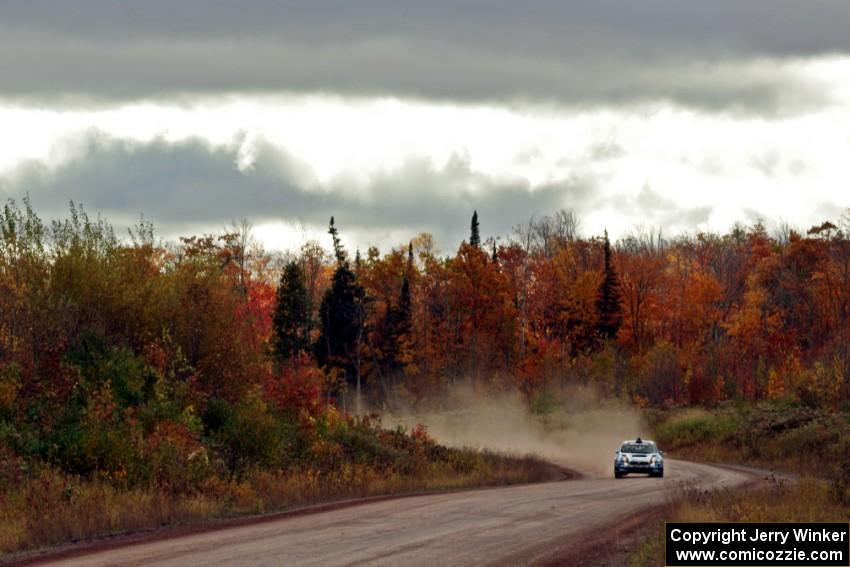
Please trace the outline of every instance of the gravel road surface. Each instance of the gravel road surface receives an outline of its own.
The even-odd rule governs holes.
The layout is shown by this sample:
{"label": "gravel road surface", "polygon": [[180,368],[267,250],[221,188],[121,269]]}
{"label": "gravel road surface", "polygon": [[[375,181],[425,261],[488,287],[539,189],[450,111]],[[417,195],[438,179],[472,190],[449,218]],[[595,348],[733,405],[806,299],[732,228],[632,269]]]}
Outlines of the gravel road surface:
{"label": "gravel road surface", "polygon": [[386,500],[341,509],[138,544],[81,555],[42,565],[93,566],[264,566],[298,565],[323,567],[361,565],[527,565],[582,542],[585,538],[645,509],[664,503],[678,482],[695,482],[706,488],[740,485],[753,479],[754,472],[667,459],[665,479],[651,479],[641,475],[622,479],[586,477],[574,480],[515,487],[487,489]]}

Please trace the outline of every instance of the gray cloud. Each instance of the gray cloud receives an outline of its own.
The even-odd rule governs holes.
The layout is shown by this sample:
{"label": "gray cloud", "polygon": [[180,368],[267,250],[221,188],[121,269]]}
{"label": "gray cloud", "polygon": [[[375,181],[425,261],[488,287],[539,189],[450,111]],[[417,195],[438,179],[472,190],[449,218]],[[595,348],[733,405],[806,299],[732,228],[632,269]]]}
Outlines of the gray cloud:
{"label": "gray cloud", "polygon": [[645,184],[636,195],[623,197],[613,200],[615,210],[625,213],[631,218],[640,219],[643,224],[662,228],[666,233],[687,232],[709,221],[713,207],[708,205],[689,208],[684,208],[653,190],[649,184]]}
{"label": "gray cloud", "polygon": [[230,92],[325,91],[355,94],[386,94],[454,100],[532,100],[572,105],[613,104],[665,100],[712,110],[770,113],[789,112],[824,103],[825,89],[782,71],[775,60],[850,52],[850,34],[845,33],[850,7],[845,0],[750,0],[746,2],[682,2],[678,0],[517,2],[511,0],[401,3],[385,0],[358,2],[278,2],[262,0],[237,4],[191,0],[177,4],[160,0],[121,4],[99,1],[59,3],[38,1],[3,5],[0,14],[0,94],[28,101],[75,97],[92,102]]}
{"label": "gray cloud", "polygon": [[333,214],[342,225],[365,233],[379,226],[383,231],[432,232],[444,246],[452,246],[465,237],[472,209],[478,209],[485,234],[501,235],[533,215],[571,206],[579,210],[593,202],[593,180],[576,177],[536,188],[523,182],[492,178],[472,171],[465,159],[457,157],[441,168],[425,160],[412,159],[401,167],[374,177],[365,187],[353,187],[344,178],[319,187],[304,172],[304,167],[276,148],[261,144],[251,168],[241,169],[237,166],[238,147],[214,147],[196,139],[173,144],[159,139],[150,143],[128,142],[91,134],[84,142],[77,159],[53,169],[39,162],[26,163],[0,182],[0,196],[18,199],[28,194],[37,210],[50,218],[65,214],[70,200],[84,204],[88,210],[101,212],[108,218],[129,221],[142,214],[170,232],[186,232],[186,227],[221,226],[236,218],[246,217],[255,222],[274,220],[299,220],[322,227]]}
{"label": "gray cloud", "polygon": [[821,222],[829,220],[834,223],[838,223],[839,221],[843,224],[847,224],[850,219],[850,206],[846,205],[841,205],[829,202],[820,202],[815,209],[815,215],[821,218],[818,219],[816,216],[814,222]]}

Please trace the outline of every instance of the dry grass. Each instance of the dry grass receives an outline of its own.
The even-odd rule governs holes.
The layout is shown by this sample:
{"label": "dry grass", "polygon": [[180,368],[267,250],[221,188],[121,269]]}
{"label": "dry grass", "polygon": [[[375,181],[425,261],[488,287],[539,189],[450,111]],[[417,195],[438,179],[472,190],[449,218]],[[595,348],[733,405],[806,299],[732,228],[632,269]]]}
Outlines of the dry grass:
{"label": "dry grass", "polygon": [[109,481],[72,477],[51,469],[45,469],[19,486],[0,495],[0,554],[88,539],[103,535],[199,522],[210,519],[276,511],[299,506],[357,497],[490,486],[551,480],[554,474],[551,466],[537,459],[458,450],[457,458],[463,462],[436,462],[414,474],[382,474],[369,466],[347,463],[340,467],[331,475],[323,475],[315,470],[293,471],[250,471],[240,479],[223,480],[212,476],[194,494],[172,494],[136,488],[122,488]]}
{"label": "dry grass", "polygon": [[[744,490],[707,491],[685,486],[679,491],[671,512],[664,520],[676,522],[846,522],[850,512],[850,506],[835,500],[829,481],[807,477],[791,483],[780,479],[770,481],[768,486]],[[628,564],[635,566],[664,566],[662,543],[663,521],[657,521],[655,525],[647,528],[642,535],[642,542],[628,557]]]}
{"label": "dry grass", "polygon": [[[762,404],[757,406],[729,407],[712,411],[700,410],[680,410],[672,412],[660,412],[652,417],[656,439],[662,447],[672,455],[685,459],[712,462],[743,463],[764,468],[772,468],[804,475],[810,474],[823,477],[839,484],[849,476],[850,464],[850,413],[774,404]],[[835,486],[839,491],[850,487]]]}
{"label": "dry grass", "polygon": [[[759,488],[707,492],[692,486],[684,486],[671,500],[671,512],[666,515],[665,521],[718,522],[791,522],[845,522],[850,514],[850,468],[846,441],[850,432],[850,416],[845,413],[798,407],[766,404],[752,407],[728,407],[712,411],[689,409],[650,415],[650,421],[654,421],[656,438],[663,447],[678,457],[703,461],[742,463],[800,473],[801,478],[794,482],[775,478]],[[644,529],[638,538],[641,542],[634,551],[619,558],[634,566],[663,565],[662,540],[663,520]]]}

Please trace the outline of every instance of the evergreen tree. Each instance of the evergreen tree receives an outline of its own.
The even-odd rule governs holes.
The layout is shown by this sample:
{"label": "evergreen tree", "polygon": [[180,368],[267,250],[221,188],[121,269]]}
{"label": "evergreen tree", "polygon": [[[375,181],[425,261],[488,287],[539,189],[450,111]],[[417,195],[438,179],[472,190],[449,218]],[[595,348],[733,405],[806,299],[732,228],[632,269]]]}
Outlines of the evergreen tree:
{"label": "evergreen tree", "polygon": [[319,323],[320,335],[314,348],[316,357],[320,365],[327,369],[340,369],[344,374],[346,383],[355,385],[359,405],[361,390],[361,359],[364,336],[364,307],[366,300],[365,291],[357,280],[357,275],[349,268],[332,219],[329,232],[333,237],[338,266],[333,276],[330,288],[326,291],[319,309]]}
{"label": "evergreen tree", "polygon": [[340,239],[338,235],[338,230],[335,226],[334,216],[330,218],[329,228],[328,232],[332,237],[334,253],[338,266],[341,266],[346,260],[346,254],[343,247],[342,247]]}
{"label": "evergreen tree", "polygon": [[606,229],[604,236],[604,278],[600,287],[597,301],[598,323],[597,328],[601,337],[606,340],[615,338],[622,321],[620,298],[620,286],[618,277],[612,261],[612,253]]}
{"label": "evergreen tree", "polygon": [[476,247],[480,247],[481,243],[480,237],[478,216],[477,214],[477,210],[475,210],[472,217],[471,224],[470,245]]}
{"label": "evergreen tree", "polygon": [[406,271],[404,275],[399,303],[399,310],[401,314],[402,326],[401,333],[406,334],[410,329],[410,324],[412,312],[411,307],[410,277],[413,267],[413,250],[412,243],[409,243],[408,252],[408,261]]}
{"label": "evergreen tree", "polygon": [[273,349],[276,360],[281,363],[296,356],[308,348],[309,341],[310,319],[310,303],[302,267],[293,261],[289,261],[282,272],[276,296],[277,301],[274,313],[273,324],[274,340]]}

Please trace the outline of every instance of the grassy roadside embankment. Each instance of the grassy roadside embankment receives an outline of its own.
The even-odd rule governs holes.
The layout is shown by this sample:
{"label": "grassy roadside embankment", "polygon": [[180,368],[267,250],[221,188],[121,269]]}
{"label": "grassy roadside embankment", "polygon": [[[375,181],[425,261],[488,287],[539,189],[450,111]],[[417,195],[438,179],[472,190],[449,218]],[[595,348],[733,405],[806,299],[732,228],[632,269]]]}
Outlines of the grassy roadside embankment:
{"label": "grassy roadside embankment", "polygon": [[381,429],[365,420],[339,419],[330,432],[308,447],[305,459],[292,467],[275,469],[252,467],[234,476],[216,468],[216,463],[206,463],[198,477],[180,486],[130,484],[119,478],[73,476],[43,463],[26,461],[7,454],[0,462],[0,561],[13,553],[104,536],[168,526],[199,524],[209,520],[280,511],[295,507],[361,497],[503,485],[551,480],[557,475],[552,466],[539,459],[466,449],[447,448],[434,442],[420,427],[410,432]]}
{"label": "grassy roadside embankment", "polygon": [[625,566],[663,565],[661,532],[663,521],[739,522],[818,521],[846,522],[850,512],[850,414],[775,404],[756,406],[731,406],[711,411],[696,409],[650,412],[648,416],[657,441],[671,456],[691,460],[749,465],[793,473],[799,478],[795,482],[773,477],[754,487],[709,492],[686,485],[680,488],[662,517],[650,523],[632,540],[637,543],[623,550],[618,560]]}

